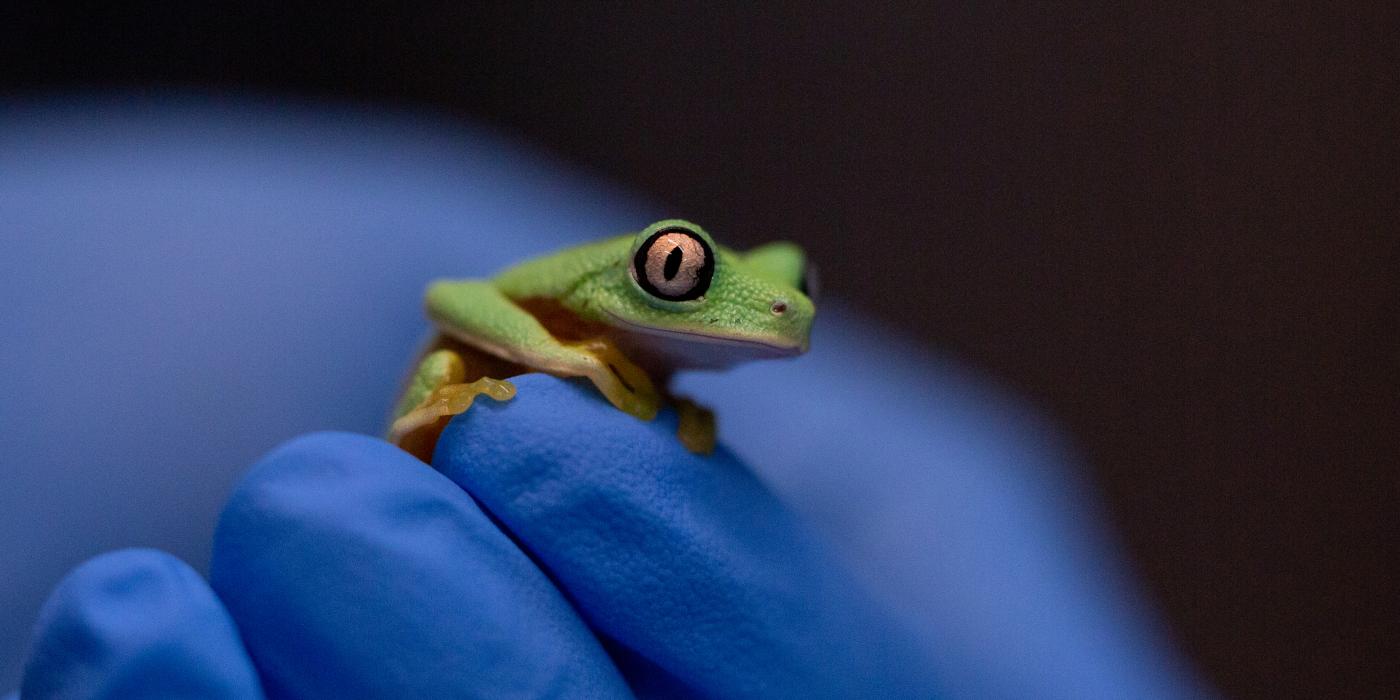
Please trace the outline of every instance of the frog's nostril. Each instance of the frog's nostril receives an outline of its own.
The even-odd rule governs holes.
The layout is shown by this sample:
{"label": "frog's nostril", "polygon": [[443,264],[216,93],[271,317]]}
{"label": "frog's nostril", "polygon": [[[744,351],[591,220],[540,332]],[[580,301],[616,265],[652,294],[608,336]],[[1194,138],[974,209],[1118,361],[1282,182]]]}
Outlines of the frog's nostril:
{"label": "frog's nostril", "polygon": [[786,302],[782,300],[775,300],[770,307],[771,312],[776,316],[782,315],[786,312],[788,307]]}

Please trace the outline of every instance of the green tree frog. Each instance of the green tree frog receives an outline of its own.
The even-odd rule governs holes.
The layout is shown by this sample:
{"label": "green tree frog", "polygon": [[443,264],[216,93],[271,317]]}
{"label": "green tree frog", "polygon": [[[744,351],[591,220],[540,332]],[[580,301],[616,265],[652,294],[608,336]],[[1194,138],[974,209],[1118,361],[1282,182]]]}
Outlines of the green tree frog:
{"label": "green tree frog", "polygon": [[488,279],[438,280],[428,285],[424,306],[437,331],[413,373],[396,407],[388,440],[428,461],[441,431],[452,416],[466,411],[480,394],[502,402],[515,396],[509,377],[531,372],[589,379],[615,407],[642,420],[651,420],[668,399],[679,413],[678,439],[692,452],[709,453],[716,443],[713,414],[689,400],[667,394],[663,389],[677,370],[724,368],[746,360],[795,356],[807,351],[814,314],[814,282],[803,251],[791,242],[773,242],[743,253],[719,246],[701,227],[680,219],[658,221],[639,232],[581,245],[511,267]]}

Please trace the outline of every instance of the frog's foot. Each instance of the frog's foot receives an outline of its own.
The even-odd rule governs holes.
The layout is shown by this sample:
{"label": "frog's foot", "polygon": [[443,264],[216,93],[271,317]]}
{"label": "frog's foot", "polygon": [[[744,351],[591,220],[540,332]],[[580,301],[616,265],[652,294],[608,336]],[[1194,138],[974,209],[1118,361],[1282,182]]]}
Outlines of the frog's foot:
{"label": "frog's foot", "polygon": [[507,401],[517,394],[514,385],[507,381],[488,378],[482,378],[472,382],[447,384],[431,391],[417,406],[394,421],[389,432],[388,440],[425,461],[430,461],[439,435],[451,417],[464,412],[473,404],[477,396],[485,395],[497,401]]}
{"label": "frog's foot", "polygon": [[713,412],[687,398],[675,397],[672,401],[678,416],[677,437],[688,450],[696,454],[707,455],[713,452],[716,446],[716,425]]}
{"label": "frog's foot", "polygon": [[597,338],[568,344],[568,348],[589,359],[581,374],[588,377],[612,404],[619,409],[643,420],[652,420],[658,412],[662,398],[648,374],[625,356],[613,343],[605,338]]}

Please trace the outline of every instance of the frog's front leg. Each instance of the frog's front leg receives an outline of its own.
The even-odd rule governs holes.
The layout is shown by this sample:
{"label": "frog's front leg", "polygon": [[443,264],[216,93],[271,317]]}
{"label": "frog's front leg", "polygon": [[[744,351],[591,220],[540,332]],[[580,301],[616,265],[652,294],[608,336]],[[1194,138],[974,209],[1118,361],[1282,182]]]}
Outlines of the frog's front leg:
{"label": "frog's front leg", "polygon": [[419,364],[395,411],[395,419],[389,430],[388,440],[425,461],[430,461],[437,439],[448,419],[467,410],[478,396],[484,394],[498,401],[505,401],[514,397],[515,389],[511,382],[485,377],[465,383],[465,363],[459,354],[447,349],[441,349],[428,354]]}
{"label": "frog's front leg", "polygon": [[427,312],[443,332],[457,340],[527,368],[565,377],[588,377],[614,406],[645,421],[654,418],[660,406],[661,396],[648,374],[621,353],[611,341],[601,337],[575,342],[560,342],[536,318],[505,295],[487,280],[460,280],[434,283],[427,292]]}
{"label": "frog's front leg", "polygon": [[573,368],[564,367],[558,374],[565,375],[586,376],[615,407],[629,414],[648,421],[656,417],[662,399],[649,375],[624,355],[609,339],[599,337],[575,343],[563,344],[568,351],[578,355],[578,359],[569,361]]}

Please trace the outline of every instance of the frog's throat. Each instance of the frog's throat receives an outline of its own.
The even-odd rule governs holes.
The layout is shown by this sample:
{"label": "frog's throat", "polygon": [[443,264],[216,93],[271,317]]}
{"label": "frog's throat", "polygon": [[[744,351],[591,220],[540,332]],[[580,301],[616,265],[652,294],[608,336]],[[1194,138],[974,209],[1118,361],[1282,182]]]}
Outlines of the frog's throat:
{"label": "frog's throat", "polygon": [[753,348],[765,350],[777,356],[794,356],[802,354],[807,349],[799,344],[785,343],[775,340],[714,335],[692,330],[654,328],[630,322],[610,311],[604,310],[615,326],[626,331],[642,334],[675,339],[687,342],[693,342],[727,346]]}

